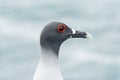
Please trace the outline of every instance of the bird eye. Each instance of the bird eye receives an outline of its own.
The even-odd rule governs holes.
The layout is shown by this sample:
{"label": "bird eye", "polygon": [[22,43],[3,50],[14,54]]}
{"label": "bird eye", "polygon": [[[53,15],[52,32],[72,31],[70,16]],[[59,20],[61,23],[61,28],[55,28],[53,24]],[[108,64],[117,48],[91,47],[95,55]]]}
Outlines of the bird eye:
{"label": "bird eye", "polygon": [[66,30],[66,26],[63,24],[59,24],[57,29],[59,33],[60,32],[64,32]]}

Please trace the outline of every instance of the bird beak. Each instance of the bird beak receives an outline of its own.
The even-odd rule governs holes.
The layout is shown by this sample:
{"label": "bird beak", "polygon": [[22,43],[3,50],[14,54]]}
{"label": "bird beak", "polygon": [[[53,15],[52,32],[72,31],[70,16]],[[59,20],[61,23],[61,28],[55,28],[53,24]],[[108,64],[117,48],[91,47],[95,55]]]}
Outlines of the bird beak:
{"label": "bird beak", "polygon": [[72,30],[72,34],[69,36],[72,38],[87,38],[92,39],[92,35],[91,34],[87,32],[77,31],[73,29]]}

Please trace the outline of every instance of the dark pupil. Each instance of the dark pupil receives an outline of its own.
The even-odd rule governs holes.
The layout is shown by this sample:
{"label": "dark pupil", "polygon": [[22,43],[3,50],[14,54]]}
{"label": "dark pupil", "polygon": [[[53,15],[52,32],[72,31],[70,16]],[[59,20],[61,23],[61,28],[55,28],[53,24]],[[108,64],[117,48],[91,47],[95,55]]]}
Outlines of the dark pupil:
{"label": "dark pupil", "polygon": [[64,27],[62,26],[58,28],[60,29],[58,30],[63,31],[64,29]]}

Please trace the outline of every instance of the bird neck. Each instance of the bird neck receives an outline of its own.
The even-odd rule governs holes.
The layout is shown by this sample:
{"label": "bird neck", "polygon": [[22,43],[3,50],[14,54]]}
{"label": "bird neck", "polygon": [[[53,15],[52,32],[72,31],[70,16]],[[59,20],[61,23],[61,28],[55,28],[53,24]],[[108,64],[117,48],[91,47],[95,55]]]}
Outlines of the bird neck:
{"label": "bird neck", "polygon": [[59,55],[59,49],[61,45],[62,44],[58,41],[49,41],[45,40],[47,41],[40,40],[40,42],[42,53],[46,53],[44,52],[49,51],[53,53],[58,57]]}
{"label": "bird neck", "polygon": [[55,52],[50,49],[47,49],[43,47],[41,47],[41,52],[42,52],[39,64],[38,65],[35,73],[34,78],[33,80],[63,80],[63,79],[60,72],[59,64],[58,57]]}
{"label": "bird neck", "polygon": [[60,65],[59,64],[59,63],[58,59],[59,55],[56,55],[59,53],[55,53],[59,51],[52,51],[54,50],[50,48],[50,49],[42,47],[41,48],[41,54],[42,52],[41,57],[41,62],[47,65],[56,66]]}

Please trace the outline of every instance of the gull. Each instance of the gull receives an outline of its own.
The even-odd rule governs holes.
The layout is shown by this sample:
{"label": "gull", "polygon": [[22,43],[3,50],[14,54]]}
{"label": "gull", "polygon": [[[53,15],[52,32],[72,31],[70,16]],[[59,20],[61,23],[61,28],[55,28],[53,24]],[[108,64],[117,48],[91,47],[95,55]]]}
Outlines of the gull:
{"label": "gull", "polygon": [[89,34],[91,33],[80,31],[79,31],[72,29],[65,24],[61,22],[52,22],[48,24],[47,24],[42,31],[40,37],[41,54],[40,60],[37,66],[37,68],[34,75],[33,80],[63,80],[63,78],[60,71],[59,62],[59,50],[62,43],[66,40],[70,38],[91,38],[93,37]]}

